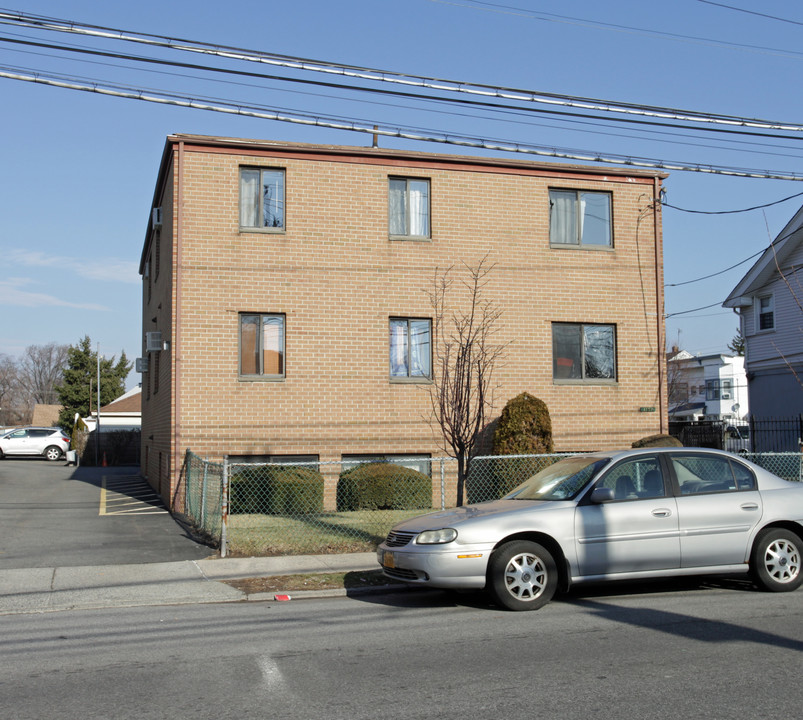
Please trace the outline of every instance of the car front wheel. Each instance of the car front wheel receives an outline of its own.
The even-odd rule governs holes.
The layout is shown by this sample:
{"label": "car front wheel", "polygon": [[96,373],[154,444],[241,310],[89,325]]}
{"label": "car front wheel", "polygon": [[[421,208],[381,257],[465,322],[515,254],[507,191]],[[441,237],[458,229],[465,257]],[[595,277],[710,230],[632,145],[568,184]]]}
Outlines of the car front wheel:
{"label": "car front wheel", "polygon": [[488,589],[494,600],[504,607],[511,610],[536,610],[547,604],[555,593],[558,581],[556,564],[550,552],[538,543],[527,541],[511,541],[499,547],[493,554],[489,563],[488,576]]}
{"label": "car front wheel", "polygon": [[770,528],[760,533],[755,542],[751,556],[750,566],[753,578],[757,585],[763,589],[774,592],[794,591],[803,583],[803,574],[801,574],[801,549],[803,542],[795,533],[779,528]]}
{"label": "car front wheel", "polygon": [[62,455],[62,450],[56,446],[50,446],[45,449],[44,454],[45,458],[51,461],[55,461],[60,459]]}

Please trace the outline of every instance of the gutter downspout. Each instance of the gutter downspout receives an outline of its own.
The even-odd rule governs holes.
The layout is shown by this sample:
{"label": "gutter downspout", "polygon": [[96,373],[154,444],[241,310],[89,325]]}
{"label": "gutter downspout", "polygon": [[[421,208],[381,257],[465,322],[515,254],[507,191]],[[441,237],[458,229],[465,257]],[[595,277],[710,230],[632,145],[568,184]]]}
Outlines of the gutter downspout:
{"label": "gutter downspout", "polygon": [[659,232],[661,215],[660,178],[654,177],[653,219],[654,223],[654,265],[656,285],[656,321],[657,343],[658,377],[658,397],[660,424],[660,434],[668,432],[666,413],[664,402],[665,366],[664,331],[664,294],[662,270],[662,250],[661,233]]}
{"label": "gutter downspout", "polygon": [[172,362],[173,366],[173,404],[174,408],[173,469],[171,487],[175,481],[175,489],[170,487],[171,507],[175,504],[180,479],[181,461],[179,454],[181,431],[181,336],[180,329],[182,286],[183,246],[183,189],[184,141],[178,143],[178,163],[176,199],[174,211],[176,239],[176,266],[175,283],[176,295],[174,313],[174,324],[173,333],[174,341]]}

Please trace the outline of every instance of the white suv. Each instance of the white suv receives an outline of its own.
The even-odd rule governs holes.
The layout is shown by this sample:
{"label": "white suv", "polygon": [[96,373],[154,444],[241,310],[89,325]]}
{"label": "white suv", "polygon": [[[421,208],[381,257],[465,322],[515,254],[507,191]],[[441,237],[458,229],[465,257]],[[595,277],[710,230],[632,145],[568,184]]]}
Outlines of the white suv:
{"label": "white suv", "polygon": [[0,437],[0,459],[6,456],[41,455],[50,460],[59,460],[69,448],[70,438],[60,428],[52,427],[27,427],[9,431]]}

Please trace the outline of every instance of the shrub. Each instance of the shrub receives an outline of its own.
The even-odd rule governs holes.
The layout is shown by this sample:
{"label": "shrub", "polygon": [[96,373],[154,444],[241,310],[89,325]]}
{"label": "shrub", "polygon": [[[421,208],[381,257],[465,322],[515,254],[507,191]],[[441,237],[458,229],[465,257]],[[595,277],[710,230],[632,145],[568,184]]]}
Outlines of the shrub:
{"label": "shrub", "polygon": [[235,474],[231,477],[229,485],[229,513],[234,514],[243,514],[252,513],[276,515],[299,515],[323,512],[324,477],[316,470],[307,467],[285,466],[256,466]]}
{"label": "shrub", "polygon": [[342,472],[339,477],[337,488],[337,511],[430,509],[432,505],[432,482],[429,476],[398,464],[381,461],[366,463]]}
{"label": "shrub", "polygon": [[[492,454],[501,456],[512,455],[540,455],[553,453],[551,420],[546,403],[524,391],[507,402],[501,414],[493,438]],[[483,462],[482,468],[474,462],[470,476],[467,480],[467,498],[469,503],[493,500],[502,497],[544,467],[555,460],[538,458],[501,458]]]}
{"label": "shrub", "polygon": [[656,434],[642,438],[632,443],[632,448],[663,447],[682,447],[683,445],[678,439],[673,436],[664,434]]}
{"label": "shrub", "polygon": [[544,401],[524,392],[508,401],[500,416],[493,440],[493,455],[530,454],[547,454],[553,452],[552,430],[550,414]]}

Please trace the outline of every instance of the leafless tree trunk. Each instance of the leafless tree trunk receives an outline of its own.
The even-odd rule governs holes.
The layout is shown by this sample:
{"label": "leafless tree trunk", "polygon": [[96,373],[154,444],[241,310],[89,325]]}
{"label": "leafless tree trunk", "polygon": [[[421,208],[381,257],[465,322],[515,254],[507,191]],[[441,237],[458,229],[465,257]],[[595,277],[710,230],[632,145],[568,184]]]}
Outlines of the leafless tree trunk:
{"label": "leafless tree trunk", "polygon": [[[477,442],[493,406],[494,374],[497,363],[504,360],[508,343],[494,343],[498,328],[497,323],[502,313],[497,303],[483,295],[493,268],[486,255],[474,268],[464,264],[469,278],[460,281],[457,290],[453,284],[453,266],[443,271],[436,269],[431,289],[428,294],[433,311],[433,382],[430,388],[431,423],[441,431],[436,436],[445,452],[456,459],[458,468],[457,505],[463,505],[465,484],[477,446]],[[458,288],[465,300],[461,303],[455,298]]]}
{"label": "leafless tree trunk", "polygon": [[19,385],[17,379],[17,367],[15,361],[5,354],[0,354],[0,427],[19,424],[25,422],[25,406],[20,396]]}

